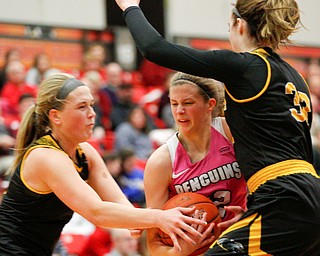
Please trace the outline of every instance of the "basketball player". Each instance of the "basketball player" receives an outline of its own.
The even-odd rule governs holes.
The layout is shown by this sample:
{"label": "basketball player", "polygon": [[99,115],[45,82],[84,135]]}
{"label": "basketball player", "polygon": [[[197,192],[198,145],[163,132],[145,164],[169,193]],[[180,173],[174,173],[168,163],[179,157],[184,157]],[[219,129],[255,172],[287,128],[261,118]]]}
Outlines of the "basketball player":
{"label": "basketball player", "polygon": [[[246,207],[247,186],[235,157],[233,145],[226,137],[231,137],[228,130],[224,131],[223,124],[224,119],[216,116],[223,112],[224,93],[223,84],[215,80],[194,76],[179,72],[172,77],[169,88],[169,95],[172,112],[178,132],[171,137],[168,141],[153,152],[146,165],[144,179],[147,206],[151,208],[162,208],[166,201],[177,194],[187,192],[193,192],[201,194],[211,199],[218,208],[223,222],[233,219],[234,212],[226,210],[225,206],[234,206],[243,211]],[[158,231],[155,227],[147,231],[147,237],[148,247],[151,255],[176,255],[175,249],[160,242]],[[213,238],[207,238],[211,230],[207,230],[202,238],[198,239],[195,247],[181,241],[182,251],[179,255],[187,255],[213,241]],[[214,117],[217,130],[212,127],[212,117]]]}
{"label": "basketball player", "polygon": [[300,14],[296,0],[237,0],[230,16],[229,24],[230,28],[229,37],[233,51],[223,50],[202,51],[170,43],[162,38],[148,22],[138,6],[140,0],[115,0],[124,12],[124,17],[139,49],[148,60],[172,69],[195,75],[217,79],[226,85],[226,119],[235,141],[235,152],[241,170],[245,175],[250,193],[248,200],[248,210],[239,221],[226,230],[207,253],[207,255],[319,255],[320,247],[320,180],[313,167],[311,138],[309,130],[312,122],[312,109],[309,91],[306,83],[299,73],[275,52],[281,43],[290,43],[289,36],[296,31],[300,20]]}
{"label": "basketball player", "polygon": [[86,142],[91,136],[94,124],[95,114],[93,110],[93,97],[88,86],[67,74],[57,74],[51,76],[40,85],[37,97],[36,105],[32,106],[24,116],[17,137],[17,156],[11,171],[13,175],[7,192],[0,207],[0,255],[33,255],[50,256],[64,226],[70,219],[74,211],[80,214],[96,226],[103,227],[137,229],[143,229],[157,226],[170,235],[175,244],[175,249],[180,249],[177,239],[178,235],[183,237],[187,242],[194,242],[184,231],[196,236],[202,236],[198,231],[192,228],[190,224],[198,224],[205,225],[205,221],[196,219],[183,215],[191,212],[195,209],[178,208],[167,211],[134,208],[122,192],[107,169],[101,157],[93,147]]}

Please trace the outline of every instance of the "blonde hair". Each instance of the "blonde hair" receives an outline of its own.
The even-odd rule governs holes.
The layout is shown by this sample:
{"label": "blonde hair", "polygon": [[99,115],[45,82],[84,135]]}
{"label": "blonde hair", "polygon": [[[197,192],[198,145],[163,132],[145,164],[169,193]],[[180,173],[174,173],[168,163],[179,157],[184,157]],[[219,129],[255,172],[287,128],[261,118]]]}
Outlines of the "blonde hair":
{"label": "blonde hair", "polygon": [[52,109],[62,110],[65,100],[56,98],[59,93],[60,93],[61,89],[67,80],[74,77],[68,74],[63,73],[59,73],[49,77],[40,84],[36,100],[36,104],[29,108],[24,115],[20,124],[17,136],[15,150],[15,158],[14,162],[12,166],[9,170],[9,174],[12,175],[15,170],[20,163],[25,153],[29,148],[32,144],[35,141],[46,134],[50,129],[49,111]]}
{"label": "blonde hair", "polygon": [[274,50],[279,48],[280,44],[293,43],[289,38],[290,35],[298,30],[297,24],[299,23],[302,25],[300,18],[300,13],[297,2],[294,0],[254,0],[250,1],[246,0],[238,0],[235,6],[241,16],[249,25],[250,33],[251,37],[255,38],[256,42],[259,46],[270,45]]}
{"label": "blonde hair", "polygon": [[218,81],[213,79],[195,76],[188,74],[180,72],[177,72],[177,73],[173,75],[171,79],[170,86],[171,87],[184,84],[187,83],[191,83],[197,85],[199,92],[202,96],[205,101],[209,101],[210,98],[214,98],[216,101],[216,105],[212,112],[212,117],[223,116],[224,105],[225,95],[224,84]]}

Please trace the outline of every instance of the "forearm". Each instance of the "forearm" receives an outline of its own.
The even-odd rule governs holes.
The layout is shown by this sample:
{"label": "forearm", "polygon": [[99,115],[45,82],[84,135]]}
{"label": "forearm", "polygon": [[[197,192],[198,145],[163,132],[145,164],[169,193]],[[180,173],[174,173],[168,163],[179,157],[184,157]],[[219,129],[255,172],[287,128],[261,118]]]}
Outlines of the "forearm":
{"label": "forearm", "polygon": [[100,227],[107,228],[116,228],[139,229],[145,229],[153,227],[159,227],[161,220],[161,215],[159,210],[147,209],[135,208],[131,206],[125,205],[121,205],[117,203],[107,202],[103,202],[101,207],[92,215],[93,219],[89,220],[94,224]]}
{"label": "forearm", "polygon": [[128,7],[123,14],[123,16],[132,35],[137,45],[137,46],[143,55],[145,55],[151,45],[153,45],[157,41],[162,39],[162,37],[151,25],[147,20],[139,7]]}
{"label": "forearm", "polygon": [[205,63],[209,53],[205,51],[201,51],[187,47],[171,43],[165,40],[152,26],[145,17],[140,8],[136,7],[129,7],[124,13],[124,17],[128,27],[135,41],[136,45],[143,56],[150,61],[162,66],[172,69],[196,75],[207,75],[212,72],[212,68],[209,63]]}

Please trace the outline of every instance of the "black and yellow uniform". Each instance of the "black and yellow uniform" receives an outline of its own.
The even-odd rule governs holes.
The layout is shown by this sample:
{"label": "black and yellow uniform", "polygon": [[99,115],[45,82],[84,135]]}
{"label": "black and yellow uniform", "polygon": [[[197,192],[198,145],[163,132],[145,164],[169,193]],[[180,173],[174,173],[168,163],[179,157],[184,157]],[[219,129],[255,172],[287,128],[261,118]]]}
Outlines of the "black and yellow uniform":
{"label": "black and yellow uniform", "polygon": [[[35,142],[26,153],[20,165],[19,165],[12,178],[7,192],[4,196],[2,204],[0,206],[0,256],[8,255],[51,256],[56,243],[64,226],[72,217],[73,211],[57,198],[57,197],[52,191],[44,192],[36,191],[28,186],[23,180],[22,176],[23,170],[22,166],[28,154],[35,148],[51,148],[63,151],[51,135],[46,135]],[[88,177],[88,171],[86,158],[80,147],[77,148],[78,164],[74,163],[77,170],[85,181]]]}
{"label": "black and yellow uniform", "polygon": [[194,75],[216,79],[224,83],[226,88],[226,119],[235,140],[235,152],[241,169],[246,179],[250,193],[248,200],[248,210],[241,220],[225,231],[205,255],[320,255],[320,180],[313,167],[312,150],[310,131],[312,120],[312,108],[308,87],[301,75],[270,48],[259,48],[251,52],[238,53],[227,50],[202,51],[167,42],[148,22],[139,7],[130,7],[124,13],[124,17],[138,48],[144,57],[153,62],[169,68]]}

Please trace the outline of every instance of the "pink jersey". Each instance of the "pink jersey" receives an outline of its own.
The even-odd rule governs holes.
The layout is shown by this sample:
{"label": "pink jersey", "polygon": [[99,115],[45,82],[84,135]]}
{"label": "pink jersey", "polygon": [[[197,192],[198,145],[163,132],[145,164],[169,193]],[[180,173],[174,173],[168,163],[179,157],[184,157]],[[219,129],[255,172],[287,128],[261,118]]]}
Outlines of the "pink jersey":
{"label": "pink jersey", "polygon": [[195,163],[191,163],[190,159],[182,144],[178,140],[177,133],[172,136],[166,143],[169,150],[172,161],[172,179],[169,188],[169,196],[170,198],[179,193],[188,192],[195,192],[209,197],[216,205],[219,209],[223,221],[227,220],[233,217],[232,213],[227,213],[222,206],[231,205],[241,206],[244,210],[246,203],[247,187],[234,153],[233,145],[220,133],[212,127],[211,130],[211,140],[210,149],[205,158]]}

